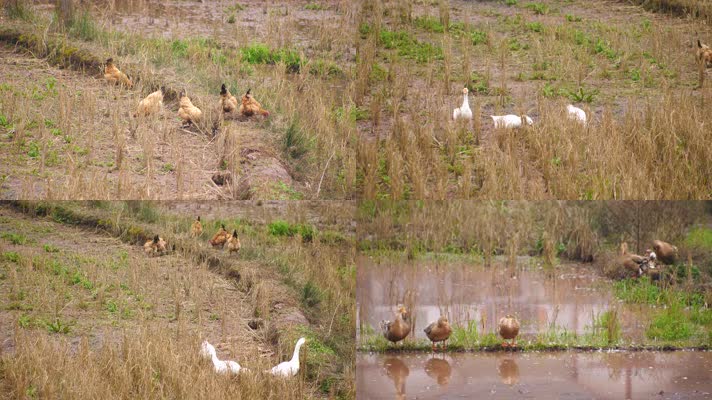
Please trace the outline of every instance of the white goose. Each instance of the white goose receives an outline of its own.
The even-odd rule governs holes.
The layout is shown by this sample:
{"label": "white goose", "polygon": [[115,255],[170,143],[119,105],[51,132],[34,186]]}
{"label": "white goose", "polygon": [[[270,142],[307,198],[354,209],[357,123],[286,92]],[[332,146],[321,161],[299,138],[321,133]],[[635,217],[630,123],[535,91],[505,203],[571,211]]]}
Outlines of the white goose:
{"label": "white goose", "polygon": [[292,358],[290,361],[286,361],[281,363],[274,367],[269,371],[272,375],[284,377],[291,377],[297,374],[299,369],[299,354],[300,348],[306,341],[306,339],[302,337],[296,343]]}
{"label": "white goose", "polygon": [[206,358],[210,358],[214,366],[215,371],[222,374],[229,372],[233,374],[239,374],[241,370],[248,370],[243,368],[236,362],[231,360],[223,361],[217,358],[215,347],[205,340],[201,345],[201,349],[200,353],[202,357]]}
{"label": "white goose", "polygon": [[463,95],[463,102],[461,107],[454,109],[453,114],[453,119],[456,120],[460,118],[471,120],[473,116],[472,112],[469,106],[468,95],[468,89],[464,87],[462,91]]}
{"label": "white goose", "polygon": [[579,122],[585,126],[586,126],[587,122],[587,119],[585,111],[581,109],[570,104],[567,107],[568,118],[576,121]]}
{"label": "white goose", "polygon": [[208,359],[212,358],[212,356],[216,354],[215,346],[211,345],[207,340],[203,341],[201,345],[201,349],[200,353],[201,357]]}
{"label": "white goose", "polygon": [[533,125],[533,121],[530,117],[526,115],[520,116],[509,114],[510,115],[498,116],[491,116],[492,120],[493,118],[495,128],[504,128],[508,129],[513,128],[520,128],[522,125],[522,116],[525,120],[527,125]]}

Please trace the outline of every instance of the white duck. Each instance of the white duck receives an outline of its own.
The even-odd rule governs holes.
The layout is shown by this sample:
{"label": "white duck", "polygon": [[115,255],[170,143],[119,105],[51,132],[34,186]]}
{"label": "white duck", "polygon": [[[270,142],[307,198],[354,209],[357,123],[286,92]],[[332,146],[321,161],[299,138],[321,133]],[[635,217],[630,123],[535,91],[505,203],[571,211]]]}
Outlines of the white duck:
{"label": "white duck", "polygon": [[585,112],[581,109],[570,104],[568,105],[567,106],[567,111],[569,119],[571,119],[581,123],[585,126],[586,126],[587,122],[587,117]]}
{"label": "white duck", "polygon": [[472,112],[469,106],[468,95],[468,89],[464,87],[462,91],[463,95],[463,102],[461,107],[454,109],[453,114],[453,119],[456,120],[460,118],[471,120],[473,116]]}
{"label": "white duck", "polygon": [[520,116],[509,114],[510,115],[498,116],[491,116],[492,120],[493,118],[495,128],[504,128],[508,129],[513,128],[520,128],[522,125],[522,117],[526,120],[526,125],[533,125],[533,121],[530,117],[526,115]]}
{"label": "white duck", "polygon": [[281,363],[274,367],[269,371],[272,375],[284,377],[289,377],[293,376],[297,374],[299,369],[299,354],[300,348],[306,341],[306,339],[302,337],[296,343],[292,358],[290,361],[286,361]]}

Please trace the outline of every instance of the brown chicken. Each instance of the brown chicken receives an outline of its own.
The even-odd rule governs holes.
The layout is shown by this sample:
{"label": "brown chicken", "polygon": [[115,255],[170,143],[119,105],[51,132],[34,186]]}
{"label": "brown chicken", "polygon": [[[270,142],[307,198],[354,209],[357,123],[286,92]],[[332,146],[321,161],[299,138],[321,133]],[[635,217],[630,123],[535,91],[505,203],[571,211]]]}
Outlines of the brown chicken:
{"label": "brown chicken", "polygon": [[112,57],[106,60],[104,76],[107,81],[112,84],[125,86],[129,88],[133,88],[133,83],[129,77],[118,69],[114,64]]}
{"label": "brown chicken", "polygon": [[505,341],[509,340],[513,340],[511,346],[514,347],[516,346],[516,338],[518,335],[520,327],[518,320],[513,316],[508,314],[500,319],[499,324],[499,334],[505,340],[502,345],[504,348],[510,345]]}
{"label": "brown chicken", "polygon": [[158,236],[160,235],[155,235],[153,239],[148,241],[144,244],[144,251],[149,255],[158,255],[162,254],[166,252],[166,243],[163,239]]}
{"label": "brown chicken", "polygon": [[226,230],[224,225],[221,225],[221,229],[214,235],[212,239],[209,240],[209,243],[214,247],[224,247],[230,235]]}
{"label": "brown chicken", "polygon": [[202,235],[203,229],[200,217],[199,215],[196,220],[192,223],[191,228],[191,236],[194,237],[198,237]]}
{"label": "brown chicken", "polygon": [[140,101],[136,113],[134,114],[134,118],[141,116],[148,116],[152,114],[160,112],[163,105],[163,99],[165,91],[165,87],[161,86],[159,90],[153,92]]}
{"label": "brown chicken", "polygon": [[178,115],[183,121],[184,125],[188,125],[198,123],[202,117],[202,111],[198,107],[194,106],[190,99],[186,95],[185,91],[181,91],[180,96]]}
{"label": "brown chicken", "polygon": [[228,113],[232,112],[236,110],[238,106],[238,101],[230,92],[227,88],[225,84],[222,84],[221,89],[220,96],[221,94],[220,102],[220,106],[224,113]]}
{"label": "brown chicken", "polygon": [[677,247],[665,242],[658,240],[653,240],[653,250],[655,253],[658,260],[665,264],[671,265],[675,263],[677,258],[678,251]]}
{"label": "brown chicken", "polygon": [[237,254],[241,248],[241,244],[238,236],[236,231],[235,229],[228,239],[227,244],[229,253],[236,252]]}
{"label": "brown chicken", "polygon": [[270,115],[270,113],[262,108],[261,104],[256,100],[254,99],[250,93],[251,89],[249,89],[246,93],[242,98],[241,104],[239,110],[241,115],[248,117],[258,114],[262,115],[266,117]]}
{"label": "brown chicken", "polygon": [[698,44],[698,48],[696,53],[696,57],[698,65],[699,75],[699,87],[703,87],[705,76],[705,72],[706,68],[712,68],[712,49],[708,45],[704,44],[698,39],[697,44]]}
{"label": "brown chicken", "polygon": [[431,340],[432,344],[432,350],[435,351],[437,342],[442,342],[443,350],[447,350],[447,342],[452,332],[447,316],[441,316],[437,321],[432,323],[425,328],[424,331],[427,337]]}
{"label": "brown chicken", "polygon": [[381,321],[380,325],[384,336],[387,340],[396,343],[407,337],[411,330],[408,314],[404,305],[398,305],[395,320],[393,321]]}

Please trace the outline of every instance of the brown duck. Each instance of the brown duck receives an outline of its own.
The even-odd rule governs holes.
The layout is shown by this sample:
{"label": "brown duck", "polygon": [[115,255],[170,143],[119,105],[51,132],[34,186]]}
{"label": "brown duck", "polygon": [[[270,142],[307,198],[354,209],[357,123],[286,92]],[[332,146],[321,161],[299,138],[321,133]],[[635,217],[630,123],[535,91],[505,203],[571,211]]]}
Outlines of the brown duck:
{"label": "brown duck", "polygon": [[520,325],[517,319],[509,314],[499,320],[499,332],[500,336],[504,339],[502,346],[505,347],[509,346],[506,340],[512,340],[512,347],[516,347],[516,338],[519,332]]}
{"label": "brown duck", "polygon": [[618,259],[618,264],[624,267],[625,270],[629,272],[635,276],[641,276],[643,273],[641,266],[647,261],[645,257],[635,254],[628,253],[628,246],[626,242],[622,242],[620,248],[620,253]]}
{"label": "brown duck", "polygon": [[402,304],[398,305],[394,321],[381,321],[381,327],[384,337],[391,342],[396,343],[406,338],[411,330],[409,319],[406,308]]}
{"label": "brown duck", "polygon": [[670,265],[674,264],[676,260],[678,252],[677,247],[665,242],[658,240],[653,240],[653,249],[656,255],[658,260],[665,264]]}
{"label": "brown duck", "polygon": [[425,328],[424,331],[432,343],[432,350],[436,352],[436,342],[442,342],[443,350],[447,349],[447,342],[452,332],[451,326],[449,324],[448,318],[445,316],[441,316],[437,321],[432,323]]}

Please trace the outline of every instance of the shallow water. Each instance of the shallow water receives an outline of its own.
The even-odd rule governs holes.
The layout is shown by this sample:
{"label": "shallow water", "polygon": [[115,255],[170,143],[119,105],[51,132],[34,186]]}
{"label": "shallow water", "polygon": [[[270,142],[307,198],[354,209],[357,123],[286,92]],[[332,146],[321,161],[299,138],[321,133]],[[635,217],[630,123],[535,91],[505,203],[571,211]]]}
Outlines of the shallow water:
{"label": "shallow water", "polygon": [[682,352],[664,353],[659,352],[529,353],[502,353],[402,354],[357,354],[357,399],[364,399],[600,399],[712,399],[712,352]]}
{"label": "shallow water", "polygon": [[362,256],[357,263],[357,292],[359,331],[366,326],[377,329],[381,320],[392,320],[395,304],[403,303],[411,309],[415,338],[425,338],[423,328],[443,314],[448,315],[451,325],[467,326],[469,320],[477,324],[478,332],[495,332],[498,319],[509,313],[517,316],[521,325],[520,335],[525,337],[547,332],[552,326],[582,335],[590,330],[594,320],[602,313],[614,307],[618,310],[624,339],[635,341],[641,338],[647,325],[646,306],[620,304],[612,295],[609,281],[601,277],[587,264],[561,266],[550,275],[536,264],[537,259],[529,257],[517,257],[516,267],[506,266],[506,260],[497,260],[492,267],[486,268],[478,264],[459,262],[419,261],[408,264],[387,261],[379,263]]}

